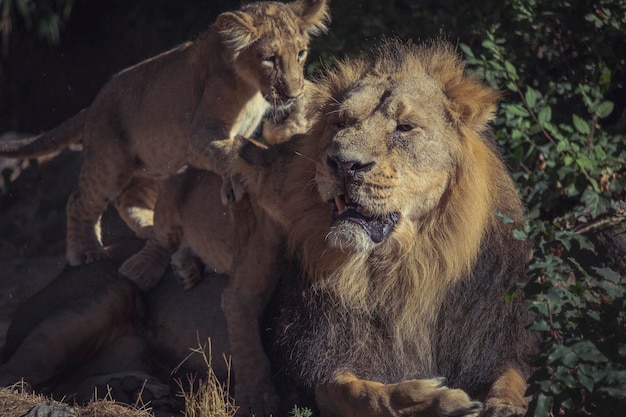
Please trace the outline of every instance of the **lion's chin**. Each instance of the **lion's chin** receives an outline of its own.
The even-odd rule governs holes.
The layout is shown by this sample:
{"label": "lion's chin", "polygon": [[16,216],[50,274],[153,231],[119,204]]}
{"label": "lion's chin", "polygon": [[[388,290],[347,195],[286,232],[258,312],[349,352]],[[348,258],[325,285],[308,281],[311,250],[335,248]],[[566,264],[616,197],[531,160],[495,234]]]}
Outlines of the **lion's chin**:
{"label": "lion's chin", "polygon": [[339,196],[334,199],[333,223],[328,237],[332,245],[343,249],[350,247],[358,251],[369,251],[377,244],[381,243],[392,234],[401,214],[393,212],[383,216],[372,215],[365,209],[357,205],[345,202],[344,196]]}

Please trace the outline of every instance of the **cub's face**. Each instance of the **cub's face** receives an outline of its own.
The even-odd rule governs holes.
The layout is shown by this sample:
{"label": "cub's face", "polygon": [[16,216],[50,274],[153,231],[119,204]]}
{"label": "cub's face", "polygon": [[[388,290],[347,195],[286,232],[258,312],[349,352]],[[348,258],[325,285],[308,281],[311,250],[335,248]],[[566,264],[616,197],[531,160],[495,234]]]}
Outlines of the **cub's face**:
{"label": "cub's face", "polygon": [[291,3],[267,2],[259,2],[251,3],[238,11],[220,14],[216,22],[216,26],[223,39],[225,45],[230,49],[235,69],[240,77],[259,90],[268,103],[274,107],[287,106],[304,92],[303,67],[307,57],[310,37],[326,32],[329,16],[326,0],[298,0]]}
{"label": "cub's face", "polygon": [[270,31],[263,36],[250,47],[241,53],[236,62],[237,71],[252,84],[258,88],[265,99],[272,107],[288,106],[304,92],[304,81],[303,68],[307,57],[309,40],[309,36],[297,30],[297,25],[287,26],[280,32]]}
{"label": "cub's face", "polygon": [[322,148],[316,174],[316,182],[321,198],[333,206],[333,219],[327,239],[330,245],[344,250],[369,252],[395,233],[401,233],[403,229],[419,228],[421,219],[430,214],[440,205],[453,178],[457,156],[460,151],[459,135],[448,119],[446,111],[446,98],[438,85],[429,76],[411,75],[403,77],[369,76],[361,80],[338,99],[335,108],[327,112],[322,138]]}

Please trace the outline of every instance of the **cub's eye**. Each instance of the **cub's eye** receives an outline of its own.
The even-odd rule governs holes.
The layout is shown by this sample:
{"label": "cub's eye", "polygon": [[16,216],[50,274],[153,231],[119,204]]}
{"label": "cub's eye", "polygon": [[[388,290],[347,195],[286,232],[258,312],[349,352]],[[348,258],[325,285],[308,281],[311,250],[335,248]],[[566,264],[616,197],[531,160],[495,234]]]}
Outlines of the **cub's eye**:
{"label": "cub's eye", "polygon": [[306,57],[308,53],[308,51],[306,50],[301,50],[298,54],[298,60],[299,62],[303,61]]}
{"label": "cub's eye", "polygon": [[402,123],[404,124],[398,124],[396,127],[396,131],[403,132],[408,132],[414,129],[415,127],[414,125],[406,123]]}

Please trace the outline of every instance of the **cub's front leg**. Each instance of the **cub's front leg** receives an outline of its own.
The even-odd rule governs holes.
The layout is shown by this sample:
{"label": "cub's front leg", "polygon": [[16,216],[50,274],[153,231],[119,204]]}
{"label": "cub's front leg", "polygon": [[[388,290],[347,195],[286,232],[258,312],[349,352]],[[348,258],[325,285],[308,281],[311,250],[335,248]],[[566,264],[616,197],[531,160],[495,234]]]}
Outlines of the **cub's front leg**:
{"label": "cub's front leg", "polygon": [[460,417],[476,417],[483,411],[483,405],[477,401],[472,401],[464,391],[445,387],[442,379],[408,380],[393,384],[385,384],[357,378],[352,372],[340,370],[328,383],[318,384],[315,388],[316,402],[325,417],[331,417],[437,417],[449,416]]}
{"label": "cub's front leg", "polygon": [[225,129],[200,129],[194,131],[191,135],[187,151],[187,160],[189,164],[195,167],[216,173],[222,177],[223,183],[221,191],[221,198],[224,205],[230,204],[239,201],[245,193],[244,188],[235,180],[230,176],[230,166],[233,159],[237,156],[233,148],[233,138],[229,137],[230,132]]}
{"label": "cub's front leg", "polygon": [[277,267],[283,247],[281,235],[276,228],[248,198],[244,196],[242,200],[230,206],[233,222],[237,225],[233,242],[234,253],[229,284],[222,295],[222,306],[226,319],[235,376],[235,401],[243,415],[276,415],[279,403],[271,378],[270,363],[264,351],[261,338],[261,324],[262,316],[275,286]]}

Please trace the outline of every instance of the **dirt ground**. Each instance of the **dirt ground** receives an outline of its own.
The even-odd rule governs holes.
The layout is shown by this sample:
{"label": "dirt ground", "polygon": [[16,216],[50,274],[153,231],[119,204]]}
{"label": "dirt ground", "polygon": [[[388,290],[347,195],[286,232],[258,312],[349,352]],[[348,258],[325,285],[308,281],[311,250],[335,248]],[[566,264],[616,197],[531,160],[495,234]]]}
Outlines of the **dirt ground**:
{"label": "dirt ground", "polygon": [[[76,187],[82,155],[80,149],[63,151],[48,157],[27,161],[18,161],[0,158],[0,260],[0,348],[4,347],[6,332],[18,307],[55,278],[65,266],[65,207],[68,196]],[[47,399],[30,395],[18,396],[7,390],[1,390],[0,395],[1,416],[21,416],[34,405]],[[113,209],[103,216],[103,224],[107,225],[103,239],[106,243],[130,234]],[[100,404],[97,416],[148,416],[146,412],[123,412],[118,408]],[[85,409],[78,412],[80,416],[91,416],[91,411]]]}

